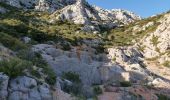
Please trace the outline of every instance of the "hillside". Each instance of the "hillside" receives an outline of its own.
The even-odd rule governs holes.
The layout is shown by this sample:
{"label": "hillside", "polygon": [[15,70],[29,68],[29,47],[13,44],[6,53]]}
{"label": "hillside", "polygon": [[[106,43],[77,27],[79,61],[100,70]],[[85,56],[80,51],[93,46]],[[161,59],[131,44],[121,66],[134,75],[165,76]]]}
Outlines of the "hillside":
{"label": "hillside", "polygon": [[4,0],[0,0],[0,100],[88,100],[159,100],[169,100],[170,96],[170,24],[170,13],[168,12],[148,18],[142,19],[137,15],[129,11],[118,9],[106,10],[96,6],[93,6],[84,0]]}

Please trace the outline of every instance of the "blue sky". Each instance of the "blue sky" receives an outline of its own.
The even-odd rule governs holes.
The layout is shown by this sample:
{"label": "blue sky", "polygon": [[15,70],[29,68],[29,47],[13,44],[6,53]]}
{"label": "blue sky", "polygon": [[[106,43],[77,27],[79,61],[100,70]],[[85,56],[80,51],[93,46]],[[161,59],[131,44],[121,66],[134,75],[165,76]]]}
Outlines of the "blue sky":
{"label": "blue sky", "polygon": [[157,14],[168,11],[169,9],[170,11],[170,0],[87,0],[90,4],[99,6],[100,7],[107,9],[119,8],[128,10],[134,12],[139,15],[143,17],[147,17]]}

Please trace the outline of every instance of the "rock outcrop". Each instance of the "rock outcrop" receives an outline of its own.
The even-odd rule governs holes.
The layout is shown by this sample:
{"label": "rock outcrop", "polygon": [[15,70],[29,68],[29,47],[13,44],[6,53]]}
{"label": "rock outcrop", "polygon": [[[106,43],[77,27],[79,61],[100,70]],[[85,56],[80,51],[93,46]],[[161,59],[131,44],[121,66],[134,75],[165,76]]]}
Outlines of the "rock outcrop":
{"label": "rock outcrop", "polygon": [[[83,48],[82,46],[81,50],[77,48],[74,48],[70,51],[64,51],[60,49],[56,49],[53,45],[41,44],[33,46],[33,50],[36,52],[42,52],[42,55],[45,60],[52,66],[56,73],[56,74],[61,76],[63,72],[67,72],[72,71],[70,72],[75,72],[78,74],[79,74],[83,84],[88,85],[96,84],[100,84],[103,82],[101,81],[107,80],[112,77],[114,77],[110,74],[114,73],[121,74],[123,71],[120,67],[112,64],[107,64],[107,59],[106,55],[103,54],[99,55],[95,55],[92,48],[85,47]],[[102,71],[104,71],[103,73],[102,75]],[[116,81],[116,76],[115,79]]]}
{"label": "rock outcrop", "polygon": [[119,63],[121,66],[124,66],[124,70],[129,73],[130,77],[130,80],[134,82],[140,82],[151,79],[148,71],[145,69],[146,65],[144,64],[144,60],[143,56],[137,48],[133,47],[124,47],[120,48],[110,48],[108,49],[109,55],[108,55],[109,57],[112,61],[113,62]]}
{"label": "rock outcrop", "polygon": [[75,98],[73,99],[74,98],[70,95],[64,92],[59,88],[52,87],[55,89],[51,89],[51,87],[46,83],[40,83],[36,80],[33,78],[25,76],[20,76],[15,78],[11,80],[10,80],[8,76],[2,73],[0,73],[0,99],[3,100],[75,100]]}
{"label": "rock outcrop", "polygon": [[159,22],[160,24],[154,32],[150,33],[147,33],[149,34],[145,37],[144,38],[141,42],[140,45],[144,47],[143,53],[146,58],[153,58],[159,56],[164,53],[166,54],[168,50],[169,52],[170,46],[170,24],[169,26],[170,20],[170,14],[168,14],[170,13],[166,14],[162,17],[164,18],[161,18]]}
{"label": "rock outcrop", "polygon": [[62,8],[67,5],[69,5],[75,3],[75,0],[0,0],[0,2],[2,2],[18,8],[30,9],[34,9],[40,11],[47,11],[51,13],[57,10],[58,9]]}

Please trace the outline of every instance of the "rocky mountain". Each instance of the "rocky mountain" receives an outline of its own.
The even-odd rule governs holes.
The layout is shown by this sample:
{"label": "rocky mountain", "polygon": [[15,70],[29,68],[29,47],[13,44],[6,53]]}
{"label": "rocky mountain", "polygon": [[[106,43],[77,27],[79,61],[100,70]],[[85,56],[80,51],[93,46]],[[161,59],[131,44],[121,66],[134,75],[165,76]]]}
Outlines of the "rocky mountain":
{"label": "rocky mountain", "polygon": [[60,20],[64,21],[66,20],[74,22],[76,24],[81,24],[85,25],[84,30],[88,31],[89,30],[93,31],[98,30],[100,30],[99,26],[102,27],[107,28],[111,28],[122,25],[130,23],[136,20],[140,20],[141,18],[133,13],[128,11],[119,9],[107,10],[101,8],[96,6],[92,6],[89,4],[84,0],[76,0],[78,1],[74,4],[67,6],[60,10],[57,10],[52,16],[51,21],[52,22],[56,20]]}
{"label": "rocky mountain", "polygon": [[101,8],[96,6],[93,6],[89,4],[84,0],[26,0],[28,1],[22,0],[1,0],[1,2],[4,2],[11,5],[19,8],[30,9],[34,9],[38,11],[47,11],[51,13],[52,13],[50,22],[54,22],[57,20],[59,20],[66,21],[66,20],[74,22],[76,24],[84,24],[85,26],[83,29],[83,30],[88,31],[99,31],[101,30],[100,27],[109,28],[107,27],[111,28],[122,25],[130,23],[136,20],[140,20],[141,18],[133,13],[128,11],[119,9],[107,10]]}
{"label": "rocky mountain", "polygon": [[131,12],[119,9],[107,10],[100,8],[96,6],[92,6],[84,0],[4,0],[0,0],[0,100],[97,100],[165,100],[169,100],[170,96],[170,23],[170,12],[143,19]]}

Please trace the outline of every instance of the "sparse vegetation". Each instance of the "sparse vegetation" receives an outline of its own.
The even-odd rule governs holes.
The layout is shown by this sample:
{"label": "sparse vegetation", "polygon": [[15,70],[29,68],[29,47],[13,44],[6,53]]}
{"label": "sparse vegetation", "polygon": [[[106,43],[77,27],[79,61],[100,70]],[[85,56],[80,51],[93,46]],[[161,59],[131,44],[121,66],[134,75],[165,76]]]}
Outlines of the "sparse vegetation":
{"label": "sparse vegetation", "polygon": [[5,46],[12,50],[17,51],[21,49],[25,49],[28,47],[26,45],[16,38],[13,37],[7,34],[3,33],[0,32],[0,43],[1,43]]}
{"label": "sparse vegetation", "polygon": [[170,68],[170,61],[165,61],[163,64],[163,66]]}
{"label": "sparse vegetation", "polygon": [[144,51],[146,47],[147,46],[142,45],[138,45],[138,49],[142,52],[144,52]]}
{"label": "sparse vegetation", "polygon": [[158,42],[159,43],[158,39],[160,38],[158,36],[154,36],[154,34],[151,40],[151,41],[154,46],[157,46]]}
{"label": "sparse vegetation", "polygon": [[23,75],[25,70],[30,70],[33,65],[32,64],[32,63],[27,61],[16,58],[11,58],[13,59],[1,61],[0,64],[0,72],[3,72],[12,78],[14,78],[18,76]]}

